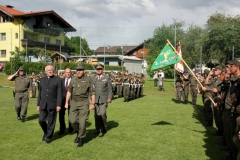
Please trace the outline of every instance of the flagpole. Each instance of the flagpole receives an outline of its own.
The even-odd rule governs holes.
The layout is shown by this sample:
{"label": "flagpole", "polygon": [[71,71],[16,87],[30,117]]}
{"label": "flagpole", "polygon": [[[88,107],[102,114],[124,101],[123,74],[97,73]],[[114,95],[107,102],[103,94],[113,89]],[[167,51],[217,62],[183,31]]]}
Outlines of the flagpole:
{"label": "flagpole", "polygon": [[[203,88],[203,86],[196,76],[187,64],[181,56],[180,58],[181,60],[186,66],[193,76],[197,81],[202,88]],[[173,48],[176,53],[177,53],[176,49],[175,49],[169,40],[167,40],[168,44]],[[213,102],[211,103],[215,104],[214,100],[210,97],[208,95],[208,98]]]}

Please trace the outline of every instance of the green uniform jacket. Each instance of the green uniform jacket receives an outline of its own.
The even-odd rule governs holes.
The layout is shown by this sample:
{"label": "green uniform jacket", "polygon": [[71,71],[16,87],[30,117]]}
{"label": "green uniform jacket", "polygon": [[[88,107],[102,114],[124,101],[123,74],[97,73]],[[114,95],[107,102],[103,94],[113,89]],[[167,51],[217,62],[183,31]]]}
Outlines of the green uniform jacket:
{"label": "green uniform jacket", "polygon": [[95,87],[92,82],[92,79],[89,77],[85,75],[84,76],[80,78],[76,77],[73,77],[68,87],[68,90],[71,94],[71,100],[78,101],[82,101],[80,100],[85,99],[89,98],[90,100],[91,95],[95,95]]}
{"label": "green uniform jacket", "polygon": [[29,78],[25,76],[16,76],[12,78],[11,81],[15,81],[15,92],[18,93],[18,92],[21,93],[26,92],[29,90],[27,89],[32,90],[32,87],[30,78]]}
{"label": "green uniform jacket", "polygon": [[98,76],[93,76],[92,78],[93,84],[95,88],[96,103],[100,103],[101,104],[106,103],[108,99],[112,99],[112,86],[110,77],[105,75],[101,75],[101,77],[98,81]]}

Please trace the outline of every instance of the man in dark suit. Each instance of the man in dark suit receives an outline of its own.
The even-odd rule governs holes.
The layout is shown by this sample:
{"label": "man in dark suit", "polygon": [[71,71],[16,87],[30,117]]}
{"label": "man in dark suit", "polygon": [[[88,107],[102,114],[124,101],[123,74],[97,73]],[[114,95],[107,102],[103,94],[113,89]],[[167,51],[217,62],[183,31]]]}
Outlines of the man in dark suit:
{"label": "man in dark suit", "polygon": [[95,87],[95,110],[95,116],[94,114],[95,120],[95,124],[96,130],[95,134],[99,134],[101,131],[103,135],[104,134],[107,132],[107,116],[106,112],[108,105],[108,103],[111,103],[112,99],[112,87],[111,80],[109,76],[103,75],[103,70],[104,66],[102,64],[98,64],[96,68],[97,75],[92,77],[93,84]]}
{"label": "man in dark suit", "polygon": [[[66,96],[67,90],[71,80],[71,69],[67,68],[66,68],[64,72],[65,77],[63,78],[62,79],[62,104],[61,109],[59,113],[59,120],[60,126],[60,130],[58,134],[59,135],[64,134],[66,128],[65,119],[65,115],[66,107],[65,109]],[[68,124],[69,128],[68,129],[69,133],[72,133],[73,131],[73,129],[70,123]],[[68,116],[69,114],[70,104],[68,107]]]}
{"label": "man in dark suit", "polygon": [[40,112],[39,117],[39,123],[44,133],[42,140],[46,142],[46,143],[50,143],[53,135],[56,122],[56,118],[57,112],[61,111],[62,96],[62,92],[61,79],[58,77],[54,76],[54,69],[52,65],[49,65],[45,67],[46,76],[40,79],[39,87],[39,91],[37,105],[37,110]]}

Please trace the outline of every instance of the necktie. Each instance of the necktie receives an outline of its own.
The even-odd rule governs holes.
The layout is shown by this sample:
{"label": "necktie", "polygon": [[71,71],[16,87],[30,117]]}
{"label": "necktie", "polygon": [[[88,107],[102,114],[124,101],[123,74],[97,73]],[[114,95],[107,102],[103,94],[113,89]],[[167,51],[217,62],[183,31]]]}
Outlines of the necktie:
{"label": "necktie", "polygon": [[68,88],[68,78],[65,85],[66,91]]}
{"label": "necktie", "polygon": [[100,80],[100,76],[98,76],[98,80]]}

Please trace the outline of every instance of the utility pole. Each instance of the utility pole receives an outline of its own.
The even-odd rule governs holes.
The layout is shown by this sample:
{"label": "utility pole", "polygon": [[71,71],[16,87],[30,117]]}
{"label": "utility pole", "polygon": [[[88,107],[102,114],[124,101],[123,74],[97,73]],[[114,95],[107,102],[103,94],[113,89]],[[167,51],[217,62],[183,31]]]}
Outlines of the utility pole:
{"label": "utility pole", "polygon": [[[173,19],[174,23],[174,46],[176,50],[176,19]],[[176,76],[175,78],[176,72],[174,67],[174,88],[175,86],[175,82]]]}
{"label": "utility pole", "polygon": [[202,73],[202,46],[200,46],[200,65],[201,75]]}
{"label": "utility pole", "polygon": [[61,43],[60,46],[60,71],[61,69],[61,60],[62,62],[61,53]]}
{"label": "utility pole", "polygon": [[122,47],[122,73],[123,71],[123,57],[124,59],[123,54],[123,44]]}
{"label": "utility pole", "polygon": [[26,37],[26,62],[28,62],[27,51],[27,47],[28,39]]}
{"label": "utility pole", "polygon": [[104,73],[105,71],[105,42],[104,44]]}
{"label": "utility pole", "polygon": [[80,63],[82,63],[81,60],[82,62],[81,53],[81,26],[80,28],[80,37],[79,35],[80,39]]}
{"label": "utility pole", "polygon": [[46,61],[46,42],[45,44],[45,63]]}
{"label": "utility pole", "polygon": [[234,45],[233,47],[232,56],[232,60],[234,60]]}

